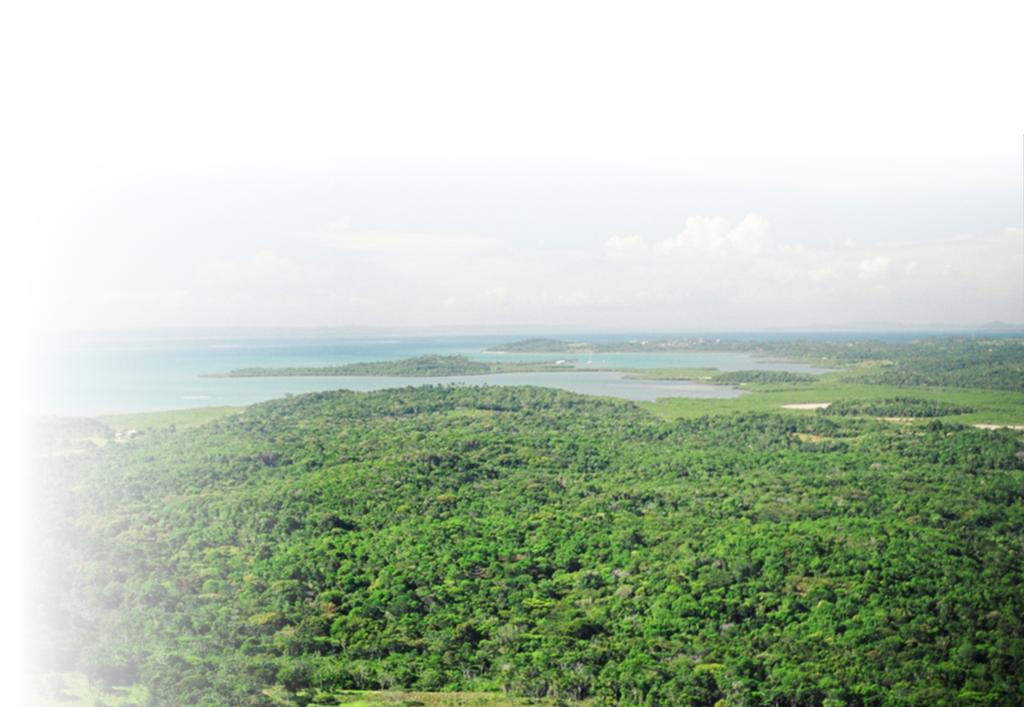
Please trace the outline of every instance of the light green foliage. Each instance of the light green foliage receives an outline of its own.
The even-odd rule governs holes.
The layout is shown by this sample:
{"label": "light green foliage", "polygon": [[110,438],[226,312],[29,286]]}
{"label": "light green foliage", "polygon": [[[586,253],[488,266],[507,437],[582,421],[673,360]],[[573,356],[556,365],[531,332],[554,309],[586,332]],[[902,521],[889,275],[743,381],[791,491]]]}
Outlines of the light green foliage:
{"label": "light green foliage", "polygon": [[87,675],[80,673],[44,673],[34,675],[25,687],[30,696],[28,703],[31,707],[66,707],[71,704],[80,707],[142,707],[148,703],[149,695],[145,688],[140,685],[105,688],[91,683]]}
{"label": "light green foliage", "polygon": [[[1024,424],[1024,393],[1014,391],[973,389],[917,387],[899,387],[887,385],[875,385],[847,380],[836,374],[829,374],[810,384],[751,384],[743,386],[747,394],[731,399],[704,399],[670,398],[659,399],[656,403],[640,403],[643,407],[658,415],[669,419],[690,418],[712,415],[780,411],[781,406],[790,404],[834,402],[848,400],[865,402],[906,398],[913,398],[971,410],[959,414],[944,416],[944,420],[969,423]],[[813,411],[786,413],[795,415],[811,415]]]}
{"label": "light green foliage", "polygon": [[115,431],[101,421],[88,418],[51,418],[34,418],[29,426],[29,434],[32,447],[49,455],[60,455],[75,454],[107,444],[115,438]]}
{"label": "light green foliage", "polygon": [[115,431],[124,432],[129,430],[148,431],[174,427],[181,429],[197,426],[225,416],[241,412],[245,408],[229,406],[212,406],[196,408],[140,413],[117,414],[101,416],[97,419]]}

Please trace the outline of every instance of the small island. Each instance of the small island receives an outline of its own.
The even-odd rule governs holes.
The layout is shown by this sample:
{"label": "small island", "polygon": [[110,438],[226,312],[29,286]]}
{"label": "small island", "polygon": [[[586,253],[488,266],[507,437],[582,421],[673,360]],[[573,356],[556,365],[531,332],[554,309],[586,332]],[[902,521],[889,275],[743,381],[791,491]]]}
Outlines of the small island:
{"label": "small island", "polygon": [[492,353],[564,353],[581,354],[610,353],[665,352],[674,352],[708,348],[721,343],[720,339],[701,338],[693,338],[654,340],[626,340],[610,342],[570,341],[548,338],[534,338],[517,341],[488,349]]}
{"label": "small island", "polygon": [[575,369],[575,360],[565,360],[529,362],[500,362],[474,361],[463,355],[445,355],[429,354],[400,360],[363,362],[339,365],[290,367],[252,367],[236,369],[223,373],[206,374],[202,377],[225,378],[310,376],[367,376],[390,377],[434,377],[484,375],[502,373],[550,372]]}

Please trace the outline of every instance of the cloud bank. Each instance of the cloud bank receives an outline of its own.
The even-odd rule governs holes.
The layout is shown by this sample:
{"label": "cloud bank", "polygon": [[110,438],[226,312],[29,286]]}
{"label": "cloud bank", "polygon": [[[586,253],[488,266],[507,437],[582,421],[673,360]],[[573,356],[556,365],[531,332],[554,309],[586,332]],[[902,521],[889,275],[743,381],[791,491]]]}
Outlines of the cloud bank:
{"label": "cloud bank", "polygon": [[627,233],[577,247],[531,247],[483,235],[359,230],[341,221],[292,240],[289,249],[267,248],[200,260],[174,276],[128,277],[119,267],[91,275],[91,281],[52,291],[52,320],[73,326],[282,325],[317,326],[541,326],[583,330],[675,330],[820,326],[854,327],[886,322],[911,326],[974,325],[994,320],[1020,321],[1024,295],[1021,229],[922,242],[859,243],[848,240],[835,245],[824,233],[819,247],[788,244],[762,214],[750,213],[738,219],[697,215],[686,218],[677,234],[659,238]]}
{"label": "cloud bank", "polygon": [[1024,300],[1022,237],[1020,229],[922,242],[873,243],[863,246],[849,240],[839,246],[806,247],[789,245],[772,237],[767,218],[752,213],[736,223],[722,218],[691,217],[676,237],[652,241],[634,235],[612,237],[605,242],[605,258],[621,267],[624,280],[632,285],[620,295],[638,306],[656,305],[654,298],[644,302],[642,294],[658,287],[662,300],[685,308],[707,302],[730,323],[752,326],[761,321],[769,325],[842,324],[897,322],[908,324],[976,324],[997,318],[1019,321]]}

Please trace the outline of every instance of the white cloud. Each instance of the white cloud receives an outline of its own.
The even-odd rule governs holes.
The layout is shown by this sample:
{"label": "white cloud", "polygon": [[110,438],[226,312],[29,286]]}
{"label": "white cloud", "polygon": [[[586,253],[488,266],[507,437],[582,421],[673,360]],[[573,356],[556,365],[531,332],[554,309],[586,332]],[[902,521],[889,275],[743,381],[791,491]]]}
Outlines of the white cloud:
{"label": "white cloud", "polygon": [[888,273],[892,264],[892,258],[880,255],[865,259],[860,262],[858,270],[858,277],[864,280],[868,280],[880,278]]}
{"label": "white cloud", "polygon": [[605,253],[612,258],[633,258],[654,252],[661,254],[710,254],[728,256],[760,254],[770,246],[768,221],[758,214],[749,213],[738,224],[721,217],[691,216],[686,219],[684,226],[676,236],[650,243],[639,235],[613,236],[605,241]]}
{"label": "white cloud", "polygon": [[628,236],[612,236],[605,241],[605,250],[607,255],[612,258],[623,257],[634,257],[637,255],[645,253],[648,249],[648,245],[642,237],[635,235]]}
{"label": "white cloud", "polygon": [[681,250],[694,250],[727,255],[735,254],[754,255],[762,252],[768,246],[768,220],[752,212],[736,225],[721,217],[712,217],[692,216],[688,218],[682,231],[674,238],[659,242],[656,248],[666,252]]}

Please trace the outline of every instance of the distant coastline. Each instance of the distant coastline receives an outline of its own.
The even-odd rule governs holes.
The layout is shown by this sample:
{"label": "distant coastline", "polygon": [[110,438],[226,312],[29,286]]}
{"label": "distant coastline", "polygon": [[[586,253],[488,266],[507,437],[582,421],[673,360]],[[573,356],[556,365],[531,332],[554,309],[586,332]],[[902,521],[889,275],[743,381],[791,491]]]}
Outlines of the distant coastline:
{"label": "distant coastline", "polygon": [[535,362],[493,362],[475,361],[463,355],[443,355],[429,354],[395,361],[370,361],[339,365],[288,367],[249,367],[236,369],[223,373],[211,373],[200,376],[207,378],[245,378],[313,376],[319,377],[348,376],[402,377],[434,377],[488,375],[502,373],[530,373],[575,370],[575,361],[567,359]]}

